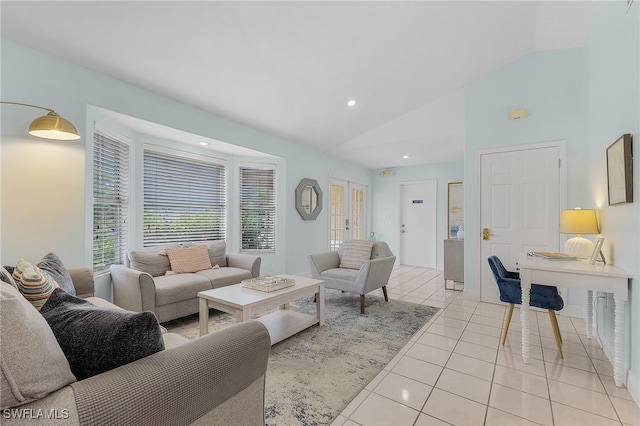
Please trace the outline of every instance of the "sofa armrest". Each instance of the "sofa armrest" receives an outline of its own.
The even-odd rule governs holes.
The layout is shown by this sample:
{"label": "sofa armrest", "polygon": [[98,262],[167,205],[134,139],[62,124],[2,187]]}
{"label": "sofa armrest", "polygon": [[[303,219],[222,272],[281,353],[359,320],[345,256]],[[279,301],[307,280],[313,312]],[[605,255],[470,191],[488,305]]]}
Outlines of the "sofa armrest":
{"label": "sofa armrest", "polygon": [[110,270],[112,282],[114,299],[114,303],[124,309],[137,312],[150,311],[155,313],[155,283],[151,275],[122,265],[111,265]]}
{"label": "sofa armrest", "polygon": [[363,265],[359,271],[355,283],[355,287],[361,294],[365,294],[376,289],[383,287],[388,283],[397,256],[390,256],[370,260]]}
{"label": "sofa armrest", "polygon": [[[271,344],[269,333],[262,323],[254,320],[233,325],[217,332],[202,337],[172,349],[165,350],[96,376],[71,384],[74,391],[81,424],[119,425],[174,425],[191,423],[240,393],[259,380],[264,381]],[[264,390],[260,399],[246,401],[244,407],[258,416],[256,424],[264,425]],[[224,419],[220,419],[219,425],[225,423]]]}
{"label": "sofa armrest", "polygon": [[256,277],[260,276],[261,257],[253,255],[245,254],[226,254],[227,262],[227,266],[234,267],[247,270],[251,272],[252,277]]}
{"label": "sofa armrest", "polygon": [[338,268],[340,264],[340,260],[339,256],[337,252],[323,252],[325,253],[312,254],[308,256],[312,277],[317,279],[321,279],[320,275],[323,271],[334,268]]}
{"label": "sofa armrest", "polygon": [[95,288],[93,272],[91,268],[69,268],[68,271],[71,278],[76,291],[76,295],[79,297],[91,297],[95,295]]}

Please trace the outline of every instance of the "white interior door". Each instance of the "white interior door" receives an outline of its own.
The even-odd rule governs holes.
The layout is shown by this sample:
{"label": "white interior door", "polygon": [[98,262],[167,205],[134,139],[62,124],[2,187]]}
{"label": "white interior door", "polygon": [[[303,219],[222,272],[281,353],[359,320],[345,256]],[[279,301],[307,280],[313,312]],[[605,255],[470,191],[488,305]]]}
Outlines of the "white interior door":
{"label": "white interior door", "polygon": [[329,231],[330,250],[335,251],[343,241],[353,239],[359,240],[368,239],[367,228],[367,189],[366,185],[356,183],[338,179],[331,179],[329,215],[330,224]]}
{"label": "white interior door", "polygon": [[437,225],[436,221],[437,203],[437,184],[435,180],[415,183],[401,184],[400,189],[401,231],[400,263],[406,265],[432,268],[436,268],[436,237]]}
{"label": "white interior door", "polygon": [[516,271],[515,263],[519,254],[535,250],[544,251],[559,251],[559,228],[561,173],[560,146],[544,146],[546,147],[518,149],[481,155],[481,230],[481,301],[499,303],[499,292],[487,262],[487,258],[492,255],[497,255],[508,270]]}

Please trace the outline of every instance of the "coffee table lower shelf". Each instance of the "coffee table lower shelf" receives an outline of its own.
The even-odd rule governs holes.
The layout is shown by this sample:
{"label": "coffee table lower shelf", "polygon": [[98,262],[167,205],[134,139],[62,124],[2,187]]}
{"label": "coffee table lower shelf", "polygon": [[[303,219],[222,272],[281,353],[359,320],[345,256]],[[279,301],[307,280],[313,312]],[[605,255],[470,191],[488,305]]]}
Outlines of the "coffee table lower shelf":
{"label": "coffee table lower shelf", "polygon": [[269,331],[272,345],[285,339],[307,328],[319,323],[319,319],[315,316],[305,314],[287,309],[280,309],[256,319],[264,324]]}

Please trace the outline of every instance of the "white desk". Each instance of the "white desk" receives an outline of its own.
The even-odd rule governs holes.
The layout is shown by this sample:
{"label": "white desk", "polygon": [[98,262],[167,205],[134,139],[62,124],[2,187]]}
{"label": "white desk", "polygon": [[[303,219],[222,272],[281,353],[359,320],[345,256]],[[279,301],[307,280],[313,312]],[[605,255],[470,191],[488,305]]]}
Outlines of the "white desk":
{"label": "white desk", "polygon": [[528,363],[529,353],[529,299],[531,283],[571,288],[578,288],[587,290],[587,308],[586,329],[587,337],[593,337],[593,291],[612,293],[615,301],[614,344],[614,358],[613,367],[616,386],[622,387],[624,377],[624,346],[625,304],[628,299],[628,291],[629,281],[633,276],[613,266],[600,263],[592,265],[585,261],[552,261],[523,254],[519,256],[518,265],[520,274],[522,294],[521,320],[522,330],[522,354],[524,363]]}

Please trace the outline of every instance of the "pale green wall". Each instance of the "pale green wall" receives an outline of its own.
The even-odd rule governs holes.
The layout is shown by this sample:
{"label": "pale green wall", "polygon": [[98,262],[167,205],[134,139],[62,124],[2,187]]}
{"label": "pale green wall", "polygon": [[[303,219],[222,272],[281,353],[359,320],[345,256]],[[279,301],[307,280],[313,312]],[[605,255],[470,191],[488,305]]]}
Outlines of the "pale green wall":
{"label": "pale green wall", "polygon": [[[621,135],[627,133],[633,133],[636,154],[640,141],[640,6],[634,3],[627,14],[625,1],[600,4],[585,50],[586,129],[587,162],[590,168],[587,182],[588,192],[587,201],[600,209],[601,231],[606,240],[608,256],[616,265],[635,276],[630,291],[626,312],[626,335],[629,348],[631,373],[634,377],[630,389],[639,402],[640,394],[640,291],[637,286],[640,275],[640,230],[639,226],[640,174],[637,160],[634,166],[634,203],[608,207],[606,179],[606,148]],[[598,305],[599,328],[606,345],[613,346],[613,305],[610,298],[605,305],[600,298]]]}
{"label": "pale green wall", "polygon": [[[585,183],[589,171],[585,165],[585,114],[582,71],[582,49],[567,49],[533,53],[469,83],[466,89],[466,133],[464,174],[466,183],[465,190],[465,293],[477,299],[480,294],[480,218],[477,185],[478,172],[477,152],[491,148],[561,140],[566,140],[568,161],[568,188],[567,201],[569,206],[579,205],[587,190]],[[528,114],[526,118],[519,120],[507,120],[509,110],[526,107]],[[594,205],[581,205],[586,208]]]}
{"label": "pale green wall", "polygon": [[[478,177],[477,152],[490,148],[566,139],[568,163],[567,207],[579,206],[599,209],[603,237],[607,238],[608,261],[639,277],[639,215],[638,201],[639,173],[634,173],[635,202],[629,205],[608,207],[606,200],[606,147],[623,133],[633,133],[637,141],[640,133],[639,54],[640,49],[639,8],[635,4],[627,14],[625,1],[601,3],[585,48],[537,52],[508,64],[469,83],[466,89],[465,196],[465,296],[475,298],[480,296],[480,218],[477,194],[469,183]],[[626,319],[627,363],[631,370],[630,390],[637,399],[640,394],[640,329],[635,325],[639,323],[640,296],[632,284]],[[611,356],[613,339],[612,328],[613,321],[612,302],[606,308],[600,299],[597,314],[602,341]],[[526,108],[529,114],[525,120],[507,121],[507,112],[516,108]],[[584,303],[584,297],[573,291],[569,296],[571,304]]]}
{"label": "pale green wall", "polygon": [[447,210],[448,182],[461,182],[463,178],[463,161],[429,164],[420,166],[400,167],[394,169],[395,175],[385,177],[381,176],[381,170],[372,171],[373,196],[372,201],[372,229],[376,234],[377,240],[383,240],[388,243],[392,251],[398,255],[400,251],[400,211],[399,186],[404,183],[433,180],[437,180],[437,234],[436,263],[441,268],[443,264],[443,251],[444,241],[447,237]]}
{"label": "pale green wall", "polygon": [[[308,270],[306,255],[327,250],[328,218],[326,206],[316,221],[303,221],[295,209],[293,198],[295,188],[302,178],[316,178],[324,191],[324,206],[328,205],[328,181],[331,174],[370,184],[370,171],[312,150],[294,142],[286,141],[226,120],[86,69],[2,39],[1,64],[2,99],[51,107],[75,124],[83,136],[91,134],[90,106],[95,106],[206,137],[268,153],[283,159],[284,169],[278,176],[284,180],[284,190],[278,194],[279,210],[278,255],[263,257],[263,273],[300,273]],[[1,198],[0,261],[4,264],[15,264],[20,257],[36,261],[49,251],[55,251],[68,266],[87,266],[87,255],[90,251],[91,237],[85,219],[89,204],[86,198],[85,138],[75,142],[60,142],[39,140],[27,135],[26,130],[32,120],[40,114],[37,110],[3,105],[1,111]],[[108,288],[100,288],[101,294],[108,294]]]}

